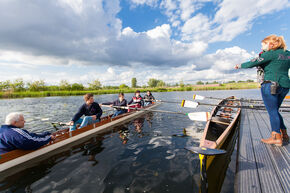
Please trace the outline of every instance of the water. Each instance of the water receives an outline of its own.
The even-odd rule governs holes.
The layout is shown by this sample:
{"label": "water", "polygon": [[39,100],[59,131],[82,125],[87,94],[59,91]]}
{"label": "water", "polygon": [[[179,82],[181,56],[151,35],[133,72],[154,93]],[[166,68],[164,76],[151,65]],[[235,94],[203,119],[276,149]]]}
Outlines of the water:
{"label": "water", "polygon": [[[0,192],[98,192],[119,193],[152,192],[156,193],[171,192],[198,192],[199,182],[199,161],[198,156],[192,154],[183,148],[187,145],[198,146],[205,123],[191,121],[184,115],[154,113],[150,113],[115,128],[106,134],[92,137],[88,142],[47,160],[38,166],[15,175],[0,182]],[[26,129],[33,132],[54,131],[49,122],[64,121],[69,121],[83,101],[81,96],[61,97],[33,98],[0,100],[0,122],[3,123],[6,115],[10,112],[18,111],[23,112],[26,120]],[[260,98],[260,90],[228,90],[223,91],[176,92],[162,93],[153,93],[156,99],[179,101],[183,99],[192,99],[193,93],[202,95],[222,98],[233,95],[245,98]],[[181,108],[179,104],[162,104],[156,109],[184,112],[210,111],[213,107],[201,106],[196,109],[189,109]],[[220,165],[213,166],[211,173],[216,174],[217,178],[213,175],[209,180],[211,188],[217,186],[215,182],[221,179],[216,171],[225,174],[227,164],[230,159],[230,154],[221,159],[227,159],[227,163],[223,160]],[[115,100],[118,95],[95,95],[95,100],[100,103]],[[233,188],[233,178],[225,178],[227,187],[225,188],[229,193]],[[205,103],[217,103],[217,100],[204,100]],[[130,98],[133,94],[126,94],[126,99]],[[225,168],[222,172],[214,168]],[[184,129],[189,136],[183,136]]]}

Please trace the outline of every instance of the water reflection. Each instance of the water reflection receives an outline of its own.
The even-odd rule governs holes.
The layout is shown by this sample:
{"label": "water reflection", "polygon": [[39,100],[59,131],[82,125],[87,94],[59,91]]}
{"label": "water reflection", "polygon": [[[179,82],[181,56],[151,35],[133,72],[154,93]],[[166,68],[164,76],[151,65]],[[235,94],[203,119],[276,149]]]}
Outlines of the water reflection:
{"label": "water reflection", "polygon": [[[178,115],[154,113],[149,113],[145,116],[139,117],[135,120],[111,129],[106,134],[94,136],[88,141],[49,159],[37,166],[11,177],[0,183],[0,191],[5,192],[87,192],[117,192],[152,192],[156,193],[171,192],[198,192],[199,184],[199,157],[183,149],[187,146],[199,146],[199,139],[202,134],[205,123],[201,122],[193,122],[183,115]],[[74,112],[83,101],[81,96],[75,97],[59,97],[1,100],[0,101],[0,119],[3,123],[4,118],[9,112],[18,111],[23,112],[28,121],[26,127],[29,130],[34,132],[55,131],[49,122],[65,122],[70,120]],[[251,91],[223,91],[195,92],[195,94],[220,97],[234,95],[239,97],[256,98],[260,96],[259,90]],[[191,100],[193,92],[173,92],[171,93],[153,93],[156,98],[161,98],[165,100],[175,100],[186,99]],[[178,111],[187,113],[198,111],[210,111],[211,107],[201,106],[197,109],[181,109],[178,104],[163,104],[157,108],[163,110]],[[101,103],[115,99],[117,95],[101,95],[96,97],[96,101]],[[216,101],[203,101],[207,103]]]}

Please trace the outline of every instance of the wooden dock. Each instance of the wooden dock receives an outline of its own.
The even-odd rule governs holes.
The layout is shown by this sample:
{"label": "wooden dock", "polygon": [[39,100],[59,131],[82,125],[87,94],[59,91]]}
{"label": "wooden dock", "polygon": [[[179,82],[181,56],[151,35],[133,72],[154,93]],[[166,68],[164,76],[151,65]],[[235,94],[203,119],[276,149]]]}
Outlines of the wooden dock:
{"label": "wooden dock", "polygon": [[[271,129],[268,115],[266,111],[250,110],[242,110],[241,118],[240,131],[238,141],[237,163],[235,181],[235,193],[290,193],[290,144],[282,147],[277,147],[270,145],[263,144],[260,140],[262,138],[266,138],[270,137]],[[290,129],[290,113],[281,113],[284,119],[284,121],[289,133]]]}

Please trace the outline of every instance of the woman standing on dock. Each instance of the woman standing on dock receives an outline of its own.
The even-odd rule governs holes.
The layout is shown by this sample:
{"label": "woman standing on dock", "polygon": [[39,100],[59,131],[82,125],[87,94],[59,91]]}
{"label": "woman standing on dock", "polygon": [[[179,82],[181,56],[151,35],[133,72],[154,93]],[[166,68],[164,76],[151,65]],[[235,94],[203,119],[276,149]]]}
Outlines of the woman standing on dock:
{"label": "woman standing on dock", "polygon": [[288,143],[289,137],[281,115],[279,112],[279,109],[283,101],[289,90],[290,86],[290,82],[289,78],[288,73],[290,66],[290,53],[287,49],[283,36],[271,35],[262,40],[262,47],[263,53],[260,54],[260,56],[248,62],[236,65],[235,68],[244,68],[261,67],[264,71],[264,80],[261,85],[261,92],[264,103],[269,115],[272,131],[271,137],[267,139],[262,139],[261,142],[268,144],[273,144],[278,146],[282,146],[283,142]]}

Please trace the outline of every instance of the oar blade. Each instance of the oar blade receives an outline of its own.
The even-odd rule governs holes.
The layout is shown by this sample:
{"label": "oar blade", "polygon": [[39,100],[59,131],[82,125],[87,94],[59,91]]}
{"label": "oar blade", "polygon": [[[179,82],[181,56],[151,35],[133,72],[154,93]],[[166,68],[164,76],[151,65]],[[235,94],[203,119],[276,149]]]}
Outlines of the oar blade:
{"label": "oar blade", "polygon": [[209,120],[210,116],[210,113],[208,112],[195,112],[193,113],[189,113],[187,114],[190,120],[197,121],[205,121],[205,122]]}
{"label": "oar blade", "polygon": [[183,100],[181,104],[181,107],[194,108],[198,108],[196,107],[200,104],[199,103],[192,101],[187,100]]}
{"label": "oar blade", "polygon": [[202,147],[196,147],[188,146],[186,147],[185,148],[185,149],[191,152],[196,154],[200,154],[208,156],[219,155],[224,154],[227,152],[224,150],[218,149],[214,149]]}
{"label": "oar blade", "polygon": [[193,100],[204,100],[205,98],[205,96],[198,95],[194,94],[193,96]]}

